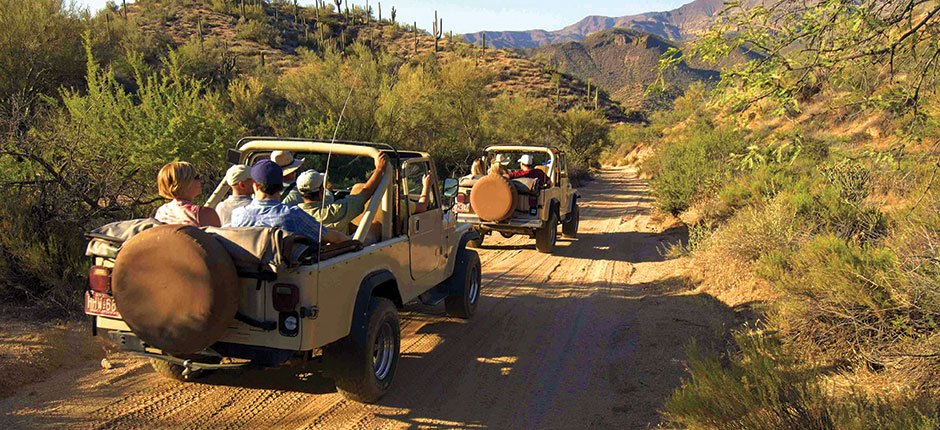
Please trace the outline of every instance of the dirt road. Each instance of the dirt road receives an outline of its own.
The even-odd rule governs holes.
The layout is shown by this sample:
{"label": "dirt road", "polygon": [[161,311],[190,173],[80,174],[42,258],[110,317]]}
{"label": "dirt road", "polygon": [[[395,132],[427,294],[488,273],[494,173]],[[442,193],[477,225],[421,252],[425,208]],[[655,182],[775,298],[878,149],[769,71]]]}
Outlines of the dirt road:
{"label": "dirt road", "polygon": [[555,255],[538,254],[530,238],[490,236],[480,253],[483,262],[484,290],[478,314],[469,322],[445,317],[442,306],[408,305],[402,316],[402,357],[392,391],[374,406],[344,400],[327,378],[294,370],[249,371],[237,376],[221,373],[187,384],[157,377],[146,362],[120,353],[111,358],[117,367],[104,371],[96,360],[50,376],[48,380],[28,386],[0,402],[0,428],[39,428],[68,426],[75,428],[312,428],[646,428],[659,422],[664,399],[674,390],[684,372],[685,348],[693,337],[702,345],[720,337],[732,312],[709,296],[692,292],[679,261],[664,261],[658,250],[665,241],[677,241],[684,233],[676,229],[656,234],[649,226],[650,199],[646,184],[628,169],[604,169],[596,180],[582,188],[580,238],[560,241]]}

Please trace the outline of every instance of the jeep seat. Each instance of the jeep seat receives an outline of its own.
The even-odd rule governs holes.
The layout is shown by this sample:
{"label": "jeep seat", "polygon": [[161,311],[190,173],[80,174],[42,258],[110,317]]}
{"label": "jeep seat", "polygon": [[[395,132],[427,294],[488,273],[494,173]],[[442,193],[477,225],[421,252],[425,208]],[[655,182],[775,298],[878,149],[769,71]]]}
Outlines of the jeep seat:
{"label": "jeep seat", "polygon": [[[382,222],[385,218],[384,204],[379,204],[373,222],[365,239],[365,243],[368,244],[379,242],[383,240],[382,233]],[[362,220],[364,212],[356,217],[351,222],[349,234],[354,234]],[[356,183],[351,189],[350,194],[359,194],[365,186],[365,183]],[[368,207],[371,202],[371,198],[365,202],[365,207]],[[376,197],[374,194],[372,198]]]}

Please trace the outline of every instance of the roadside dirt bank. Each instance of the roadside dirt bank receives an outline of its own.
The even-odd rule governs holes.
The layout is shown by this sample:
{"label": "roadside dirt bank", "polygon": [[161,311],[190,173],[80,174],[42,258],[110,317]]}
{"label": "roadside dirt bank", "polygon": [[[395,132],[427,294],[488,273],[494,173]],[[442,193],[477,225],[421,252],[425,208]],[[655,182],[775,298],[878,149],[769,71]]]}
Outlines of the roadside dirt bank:
{"label": "roadside dirt bank", "polygon": [[76,357],[80,364],[48,375],[45,381],[23,386],[0,402],[0,428],[409,428],[647,428],[658,424],[664,399],[677,387],[685,373],[686,346],[694,339],[699,346],[722,344],[736,317],[731,309],[709,295],[693,291],[687,260],[664,260],[659,251],[664,244],[684,239],[685,229],[675,228],[661,231],[650,220],[652,201],[647,184],[627,168],[607,168],[581,189],[581,228],[578,240],[561,239],[554,255],[539,254],[530,238],[489,236],[480,252],[483,265],[484,287],[478,314],[469,322],[445,317],[443,306],[408,305],[402,316],[402,356],[393,390],[376,405],[361,405],[339,396],[331,382],[314,371],[292,369],[214,374],[195,382],[181,383],[156,376],[145,361],[126,354],[113,354],[114,369],[101,369],[102,352]]}

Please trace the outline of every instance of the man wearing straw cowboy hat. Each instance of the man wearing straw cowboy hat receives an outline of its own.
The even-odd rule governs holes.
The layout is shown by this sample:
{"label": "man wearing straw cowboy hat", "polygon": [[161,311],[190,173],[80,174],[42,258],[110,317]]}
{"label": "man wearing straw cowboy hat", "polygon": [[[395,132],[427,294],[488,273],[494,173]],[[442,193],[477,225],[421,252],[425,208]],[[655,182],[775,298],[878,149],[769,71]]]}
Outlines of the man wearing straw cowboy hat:
{"label": "man wearing straw cowboy hat", "polygon": [[297,205],[303,202],[303,199],[295,184],[297,170],[303,165],[303,160],[295,159],[290,151],[275,150],[271,154],[270,159],[275,163],[281,167],[283,174],[284,188],[282,204],[291,205]]}

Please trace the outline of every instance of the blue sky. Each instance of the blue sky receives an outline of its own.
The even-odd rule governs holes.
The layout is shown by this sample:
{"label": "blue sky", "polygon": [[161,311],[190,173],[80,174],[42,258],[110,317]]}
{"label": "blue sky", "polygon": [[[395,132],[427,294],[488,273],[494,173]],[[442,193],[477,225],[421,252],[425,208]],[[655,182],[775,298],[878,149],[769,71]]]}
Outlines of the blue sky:
{"label": "blue sky", "polygon": [[[512,1],[484,0],[463,1],[449,0],[430,1],[424,0],[382,0],[383,17],[387,17],[392,6],[396,6],[398,22],[412,22],[417,21],[420,28],[431,29],[435,8],[443,20],[444,30],[459,33],[469,33],[484,30],[527,30],[534,29],[557,30],[574,23],[587,15],[620,16],[653,11],[671,10],[693,0],[628,0],[624,1],[600,0],[580,2],[553,0],[516,0]],[[107,0],[77,0],[77,4],[84,4],[95,10],[102,8]],[[351,4],[365,5],[365,0],[353,0]],[[313,0],[300,0],[299,4],[314,4]],[[375,10],[375,0],[369,0]]]}

